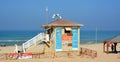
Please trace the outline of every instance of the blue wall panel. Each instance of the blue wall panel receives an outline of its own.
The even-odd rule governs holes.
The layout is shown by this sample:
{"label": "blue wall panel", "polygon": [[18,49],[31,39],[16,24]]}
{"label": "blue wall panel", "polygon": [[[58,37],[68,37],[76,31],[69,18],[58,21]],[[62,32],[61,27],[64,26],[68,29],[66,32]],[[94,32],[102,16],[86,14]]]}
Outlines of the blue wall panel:
{"label": "blue wall panel", "polygon": [[62,51],[62,29],[63,28],[60,27],[56,28],[56,51]]}
{"label": "blue wall panel", "polygon": [[78,50],[78,27],[72,27],[72,50]]}

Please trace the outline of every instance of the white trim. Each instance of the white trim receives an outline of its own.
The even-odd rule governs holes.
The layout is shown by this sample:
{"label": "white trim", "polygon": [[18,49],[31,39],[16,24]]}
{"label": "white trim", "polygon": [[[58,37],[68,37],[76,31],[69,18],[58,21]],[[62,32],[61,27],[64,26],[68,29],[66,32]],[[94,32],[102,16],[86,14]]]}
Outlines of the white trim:
{"label": "white trim", "polygon": [[72,48],[72,50],[78,50],[78,48]]}
{"label": "white trim", "polygon": [[62,51],[62,49],[56,49],[56,51]]}
{"label": "white trim", "polygon": [[70,27],[65,27],[65,30],[70,31],[73,29]]}
{"label": "white trim", "polygon": [[80,52],[80,27],[78,27],[78,49]]}

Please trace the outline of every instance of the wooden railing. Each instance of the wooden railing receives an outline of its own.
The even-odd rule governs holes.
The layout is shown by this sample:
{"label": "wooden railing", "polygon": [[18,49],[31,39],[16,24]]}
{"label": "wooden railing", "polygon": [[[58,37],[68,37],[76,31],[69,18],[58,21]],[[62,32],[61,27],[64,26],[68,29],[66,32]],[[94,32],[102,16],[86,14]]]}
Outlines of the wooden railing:
{"label": "wooden railing", "polygon": [[84,56],[85,55],[89,56],[93,58],[97,57],[98,54],[97,51],[85,48],[80,48],[80,56]]}

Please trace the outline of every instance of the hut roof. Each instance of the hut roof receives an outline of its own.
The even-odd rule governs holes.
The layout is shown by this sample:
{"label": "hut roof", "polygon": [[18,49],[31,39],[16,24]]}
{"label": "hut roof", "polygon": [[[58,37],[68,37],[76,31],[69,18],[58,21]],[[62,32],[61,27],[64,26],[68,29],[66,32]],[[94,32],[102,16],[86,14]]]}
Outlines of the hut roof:
{"label": "hut roof", "polygon": [[57,20],[55,21],[54,21],[44,25],[42,25],[42,27],[46,27],[57,26],[83,26],[83,24],[80,24],[66,20]]}
{"label": "hut roof", "polygon": [[112,38],[105,41],[106,42],[120,42],[120,35],[119,35],[117,36],[116,36]]}

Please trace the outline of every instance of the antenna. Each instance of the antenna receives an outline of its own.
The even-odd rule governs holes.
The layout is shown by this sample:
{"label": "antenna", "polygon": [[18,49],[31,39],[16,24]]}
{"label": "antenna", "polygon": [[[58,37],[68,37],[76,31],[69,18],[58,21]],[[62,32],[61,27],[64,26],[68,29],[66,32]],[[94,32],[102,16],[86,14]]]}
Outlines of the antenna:
{"label": "antenna", "polygon": [[46,22],[48,25],[48,8],[47,5],[45,11],[46,9]]}

